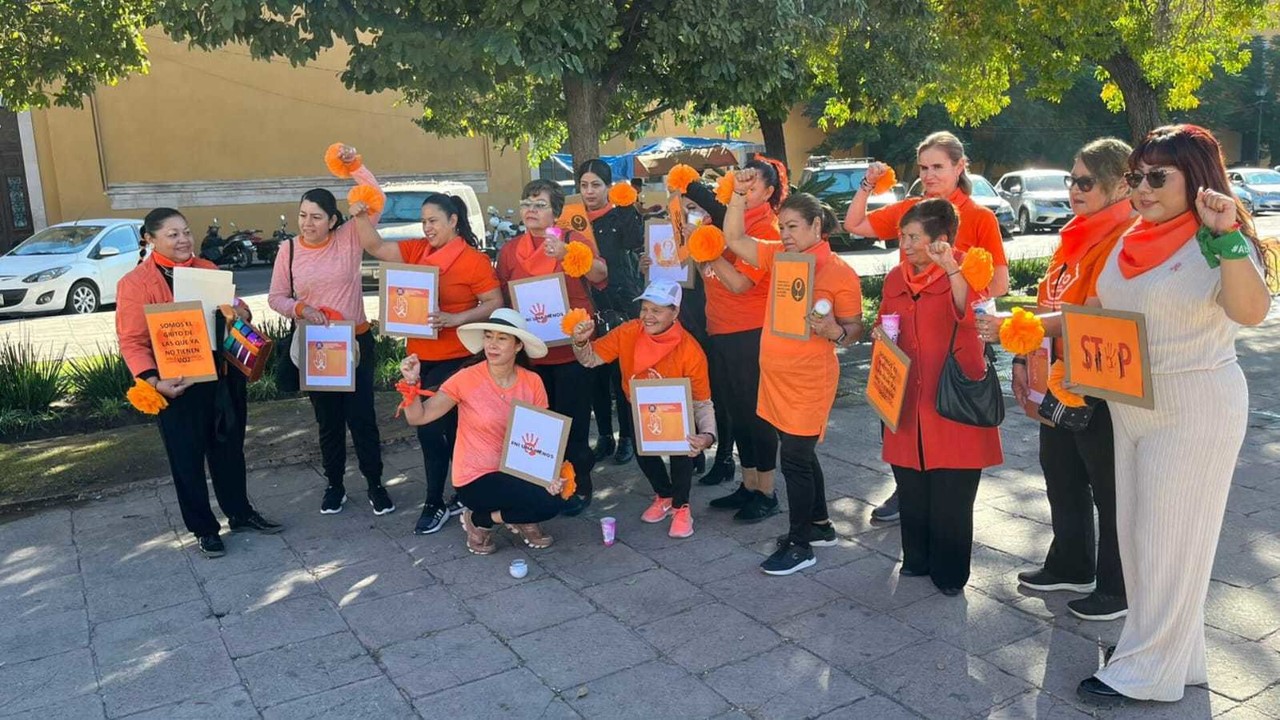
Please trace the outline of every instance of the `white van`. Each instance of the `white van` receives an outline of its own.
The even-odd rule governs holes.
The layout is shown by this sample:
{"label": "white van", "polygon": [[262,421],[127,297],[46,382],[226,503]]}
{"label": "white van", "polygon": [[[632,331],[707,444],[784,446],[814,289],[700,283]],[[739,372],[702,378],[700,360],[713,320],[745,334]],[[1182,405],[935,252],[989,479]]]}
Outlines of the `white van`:
{"label": "white van", "polygon": [[[431,182],[391,183],[382,186],[386,201],[377,229],[384,241],[394,242],[423,238],[421,207],[427,196],[434,193],[442,193],[461,197],[467,209],[467,219],[478,240],[484,242],[486,229],[485,218],[474,189],[467,184],[454,181],[435,181]],[[379,281],[379,261],[365,253],[362,265],[362,284],[366,289],[377,288]]]}

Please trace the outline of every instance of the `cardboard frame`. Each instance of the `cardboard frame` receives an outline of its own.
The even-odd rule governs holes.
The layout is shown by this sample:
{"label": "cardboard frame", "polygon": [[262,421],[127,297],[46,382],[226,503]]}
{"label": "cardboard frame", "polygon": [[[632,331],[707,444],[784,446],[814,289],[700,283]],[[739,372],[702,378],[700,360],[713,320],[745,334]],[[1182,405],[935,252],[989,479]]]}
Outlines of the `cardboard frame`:
{"label": "cardboard frame", "polygon": [[[653,247],[652,237],[654,227],[671,228],[673,233],[672,241],[678,257],[681,240],[679,236],[675,234],[676,228],[671,223],[658,220],[650,220],[645,223],[645,252],[650,262],[649,268],[646,272],[646,284],[654,280],[654,268],[668,266],[660,266],[652,251]],[[695,286],[694,263],[687,258],[680,263],[684,275],[678,276],[675,270],[660,272],[659,277],[673,280],[686,289],[691,289]]]}
{"label": "cardboard frame", "polygon": [[[812,311],[814,303],[814,285],[816,270],[816,259],[814,255],[806,253],[790,253],[784,252],[774,255],[772,271],[769,278],[770,294],[767,310],[767,323],[769,332],[778,337],[807,341],[811,338],[811,331],[808,321],[808,316]],[[779,269],[785,265],[789,266],[801,263],[807,266],[804,291],[804,332],[794,333],[779,329],[777,325],[778,321],[776,310],[779,299],[792,293],[791,282],[786,282],[786,287],[783,286],[784,280],[779,278]]]}
{"label": "cardboard frame", "polygon": [[[1150,349],[1144,314],[1077,305],[1064,305],[1062,309],[1064,362],[1066,369],[1066,382],[1075,386],[1075,391],[1080,394],[1147,409],[1154,409],[1154,394],[1151,380]],[[1133,324],[1132,335],[1136,338],[1138,359],[1137,368],[1141,378],[1143,393],[1138,395],[1117,390],[1114,386],[1110,387],[1085,381],[1075,376],[1073,362],[1081,360],[1081,345],[1089,328],[1091,318],[1099,318]]]}
{"label": "cardboard frame", "polygon": [[[216,381],[218,377],[216,359],[219,354],[216,347],[207,343],[209,338],[208,325],[213,319],[213,315],[205,313],[204,305],[199,299],[181,302],[150,304],[143,306],[144,317],[147,323],[149,337],[152,345],[152,355],[156,354],[155,346],[158,328],[152,326],[152,316],[176,312],[195,312],[203,324],[198,329],[199,336],[203,339],[208,360],[208,369],[212,371],[197,375],[183,374],[184,379],[196,383]],[[179,376],[164,374],[164,363],[157,357],[157,369],[161,379],[175,379]]]}
{"label": "cardboard frame", "polygon": [[[503,447],[500,461],[499,470],[542,487],[550,487],[559,477],[559,473],[564,461],[572,421],[570,417],[515,399],[512,405],[512,410],[508,417],[507,428],[504,434]],[[517,409],[535,413],[560,423],[561,429],[554,460],[555,476],[550,480],[538,477],[512,466],[508,462],[509,453],[521,446],[513,444],[513,439]]]}
{"label": "cardboard frame", "polygon": [[[394,330],[388,327],[388,315],[391,304],[388,300],[388,271],[410,272],[433,276],[432,286],[428,299],[428,314],[433,315],[439,312],[440,269],[435,266],[382,262],[380,266],[379,281],[379,331],[383,334],[398,337],[430,339],[436,339],[440,336],[438,330],[434,328],[417,332]],[[410,323],[395,323],[408,326]]]}
{"label": "cardboard frame", "polygon": [[[901,419],[902,409],[905,403],[906,389],[909,379],[912,361],[893,341],[886,337],[873,343],[868,384],[865,394],[868,404],[891,432],[896,433]],[[871,384],[875,376],[875,369],[886,353],[894,359],[903,367],[901,392],[895,407],[887,407],[876,400],[880,394],[872,392]]]}
{"label": "cardboard frame", "polygon": [[308,382],[308,346],[310,342],[306,333],[310,328],[327,326],[300,321],[295,332],[301,332],[301,360],[298,364],[300,387],[301,391],[318,392],[354,392],[356,381],[355,377],[359,361],[354,320],[329,321],[328,327],[345,327],[349,329],[350,344],[348,351],[348,355],[350,366],[350,382],[341,385],[333,384],[314,384]]}
{"label": "cardboard frame", "polygon": [[[559,278],[559,287],[563,304],[563,312],[556,315],[548,315],[548,322],[552,323],[557,332],[560,332],[560,321],[571,309],[567,288],[567,276],[561,272],[509,281],[507,285],[512,308],[525,317],[527,324],[531,324],[531,316],[526,314],[519,297],[518,289],[526,285],[544,283]],[[561,340],[543,340],[548,348],[571,344],[572,340],[570,335]]]}
{"label": "cardboard frame", "polygon": [[[630,384],[631,392],[630,402],[634,428],[643,428],[642,421],[641,404],[649,404],[641,400],[641,395],[646,389],[657,388],[670,389],[674,387],[683,391],[684,419],[687,431],[685,437],[697,433],[696,422],[693,412],[693,402],[690,379],[686,378],[667,378],[665,379],[633,379]],[[686,441],[684,450],[656,450],[647,448],[642,432],[637,432],[635,453],[642,456],[676,456],[687,455],[691,448]]]}

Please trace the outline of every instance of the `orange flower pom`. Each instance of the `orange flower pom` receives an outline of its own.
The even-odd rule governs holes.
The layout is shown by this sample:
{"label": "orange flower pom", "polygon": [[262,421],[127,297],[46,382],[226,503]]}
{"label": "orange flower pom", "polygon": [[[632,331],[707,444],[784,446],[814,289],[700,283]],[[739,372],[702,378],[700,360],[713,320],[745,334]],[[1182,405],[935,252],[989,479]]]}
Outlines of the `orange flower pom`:
{"label": "orange flower pom", "polygon": [[347,178],[363,167],[361,155],[356,155],[355,159],[349,163],[344,163],[340,157],[340,152],[342,147],[342,143],[335,143],[327,148],[324,158],[326,166],[333,175],[340,178]]}
{"label": "orange flower pom", "polygon": [[579,308],[572,308],[562,319],[560,328],[565,335],[572,336],[577,325],[590,319],[590,315],[585,309]]}
{"label": "orange flower pom", "polygon": [[1086,406],[1086,401],[1084,397],[1065,388],[1065,365],[1062,359],[1054,362],[1051,368],[1047,382],[1048,388],[1061,404],[1067,407],[1076,408]]}
{"label": "orange flower pom", "polygon": [[573,466],[570,462],[563,462],[561,470],[561,477],[565,480],[559,495],[563,499],[567,500],[576,492],[576,472]]}
{"label": "orange flower pom", "polygon": [[565,272],[569,277],[578,278],[585,276],[590,270],[595,257],[587,245],[578,241],[572,241],[566,245],[566,254],[561,263]]}
{"label": "orange flower pom", "polygon": [[885,173],[876,183],[873,188],[872,194],[880,194],[889,192],[897,181],[896,173],[892,167],[889,167]]}
{"label": "orange flower pom", "polygon": [[696,262],[703,263],[712,261],[721,256],[725,250],[726,244],[723,232],[712,224],[704,224],[699,226],[691,233],[688,243],[689,254]]}
{"label": "orange flower pom", "polygon": [[127,391],[126,396],[132,406],[144,414],[155,415],[168,407],[168,400],[146,380],[136,379],[134,386]]}
{"label": "orange flower pom", "polygon": [[380,213],[385,205],[385,196],[379,189],[366,185],[355,185],[349,192],[347,198],[349,204],[354,204],[358,202],[365,204],[371,213]]}
{"label": "orange flower pom", "polygon": [[673,192],[684,193],[687,189],[689,184],[701,178],[697,171],[687,164],[678,164],[671,169],[667,176],[667,188]]}
{"label": "orange flower pom", "polygon": [[1006,351],[1016,355],[1024,355],[1029,354],[1041,346],[1045,335],[1043,323],[1035,314],[1022,308],[1015,308],[1011,316],[1005,319],[1001,325],[999,333],[1001,345]]}
{"label": "orange flower pom", "polygon": [[986,290],[994,277],[994,268],[992,256],[989,251],[978,247],[972,247],[965,254],[960,268],[963,276],[971,287],[976,291],[981,292]]}
{"label": "orange flower pom", "polygon": [[730,172],[720,178],[717,182],[715,190],[715,197],[720,204],[728,206],[734,192],[736,180],[734,173]]}
{"label": "orange flower pom", "polygon": [[638,199],[638,194],[634,187],[629,183],[625,182],[619,182],[610,187],[608,194],[608,201],[618,207],[628,207],[634,205]]}

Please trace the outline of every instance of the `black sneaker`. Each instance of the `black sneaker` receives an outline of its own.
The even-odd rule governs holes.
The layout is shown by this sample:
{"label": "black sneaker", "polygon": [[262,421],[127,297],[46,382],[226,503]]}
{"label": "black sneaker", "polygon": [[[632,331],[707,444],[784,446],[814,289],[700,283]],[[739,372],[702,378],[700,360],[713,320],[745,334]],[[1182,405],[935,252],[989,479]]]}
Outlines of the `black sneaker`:
{"label": "black sneaker", "polygon": [[734,516],[735,522],[748,523],[758,523],[779,512],[779,504],[776,495],[766,495],[759,491],[749,491],[752,495]]}
{"label": "black sneaker", "polygon": [[615,465],[624,465],[630,462],[635,457],[635,453],[633,441],[629,438],[623,438],[618,443],[616,453],[614,454],[613,461]]}
{"label": "black sneaker", "polygon": [[597,442],[593,450],[593,454],[594,460],[598,463],[613,455],[617,450],[617,445],[613,437],[611,436],[601,436]]}
{"label": "black sneaker", "polygon": [[1069,591],[1079,593],[1092,593],[1095,588],[1095,582],[1091,581],[1085,582],[1076,582],[1057,576],[1043,568],[1037,570],[1025,571],[1018,573],[1017,577],[1020,585],[1032,590],[1043,592],[1060,591]]}
{"label": "black sneaker", "polygon": [[586,495],[575,494],[565,501],[565,505],[560,514],[572,517],[578,515],[585,511],[591,503],[591,497]]}
{"label": "black sneaker", "polygon": [[270,521],[265,518],[256,511],[250,511],[249,515],[239,518],[229,518],[229,527],[231,532],[246,530],[253,530],[263,534],[276,534],[284,530],[283,525]]}
{"label": "black sneaker", "polygon": [[[833,526],[829,524],[810,524],[808,534],[808,540],[810,547],[830,547],[838,544],[838,539]],[[775,548],[780,549],[790,543],[790,536],[788,532],[778,537],[775,544]]]}
{"label": "black sneaker", "polygon": [[731,463],[714,463],[709,471],[705,474],[698,478],[697,482],[701,485],[711,486],[720,484],[728,480],[732,480],[735,474],[735,464]]}
{"label": "black sneaker", "polygon": [[789,575],[817,564],[811,548],[788,543],[787,545],[778,549],[760,565],[763,572],[770,575],[779,576]]}
{"label": "black sneaker", "polygon": [[745,487],[745,485],[739,485],[738,488],[728,495],[710,501],[709,506],[715,509],[739,509],[743,507],[752,496],[753,492]]}
{"label": "black sneaker", "polygon": [[450,517],[455,517],[460,515],[467,509],[456,496],[446,505],[446,509]]}
{"label": "black sneaker", "polygon": [[217,533],[212,535],[197,537],[200,552],[207,558],[217,558],[225,555],[225,545]]}
{"label": "black sneaker", "polygon": [[347,499],[344,487],[330,485],[326,489],[324,495],[320,512],[323,514],[336,514],[342,511],[344,505]]}
{"label": "black sneaker", "polygon": [[426,535],[435,533],[442,529],[450,516],[449,510],[443,505],[425,505],[414,529],[414,535]]}
{"label": "black sneaker", "polygon": [[1113,705],[1122,703],[1127,699],[1124,695],[1097,678],[1092,676],[1080,682],[1077,692],[1080,697],[1090,703],[1106,705]]}
{"label": "black sneaker", "polygon": [[369,488],[368,493],[369,502],[373,506],[374,514],[380,516],[394,512],[395,506],[384,486],[380,485]]}
{"label": "black sneaker", "polygon": [[1073,600],[1067,603],[1068,611],[1076,617],[1088,621],[1109,621],[1127,616],[1127,602],[1126,598],[1094,592],[1087,597]]}
{"label": "black sneaker", "polygon": [[876,522],[887,523],[899,522],[900,517],[898,495],[896,491],[884,502],[873,510],[871,514],[871,519]]}

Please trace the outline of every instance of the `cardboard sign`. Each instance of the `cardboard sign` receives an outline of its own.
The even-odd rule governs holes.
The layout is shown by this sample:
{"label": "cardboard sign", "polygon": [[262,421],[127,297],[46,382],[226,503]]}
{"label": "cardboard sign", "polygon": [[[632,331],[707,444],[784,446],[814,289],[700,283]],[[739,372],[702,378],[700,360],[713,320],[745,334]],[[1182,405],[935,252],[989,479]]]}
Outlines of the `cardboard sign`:
{"label": "cardboard sign", "polygon": [[550,347],[568,344],[572,339],[561,330],[561,321],[570,308],[565,276],[562,272],[553,274],[511,281],[508,286],[512,307],[524,317],[527,329]]}
{"label": "cardboard sign", "polygon": [[429,316],[438,312],[438,294],[440,272],[438,267],[392,263],[381,263],[379,283],[380,310],[379,314],[380,328],[384,334],[403,337],[434,339],[438,336],[437,329],[430,324]]}
{"label": "cardboard sign", "polygon": [[351,392],[355,390],[355,372],[358,361],[355,334],[355,323],[351,321],[332,321],[327,325],[300,323],[297,330],[301,335],[301,354],[299,368],[301,389],[305,391],[334,392]]}
{"label": "cardboard sign", "polygon": [[687,378],[668,379],[631,380],[631,410],[637,433],[637,454],[648,456],[687,455],[691,448],[687,438],[695,432],[691,383]]}
{"label": "cardboard sign", "polygon": [[1066,382],[1075,386],[1078,393],[1147,409],[1154,408],[1146,324],[1143,314],[1074,305],[1063,305],[1063,341]]}
{"label": "cardboard sign", "polygon": [[506,473],[544,487],[549,487],[559,478],[572,421],[569,417],[519,401],[514,401],[504,441],[499,470]]}
{"label": "cardboard sign", "polygon": [[897,430],[906,393],[911,361],[892,340],[885,338],[875,340],[872,350],[870,369],[866,391],[867,401],[892,433]]}
{"label": "cardboard sign", "polygon": [[677,255],[682,262],[688,259],[688,251],[684,234],[684,228],[687,221],[682,195],[677,193],[671,195],[668,201],[668,216],[677,246]]}
{"label": "cardboard sign", "polygon": [[173,296],[174,302],[198,301],[202,303],[206,321],[206,327],[210,345],[216,344],[215,327],[212,321],[213,313],[221,306],[234,304],[235,292],[233,273],[228,271],[189,267],[174,267],[173,272]]}
{"label": "cardboard sign", "polygon": [[807,341],[810,337],[809,317],[814,304],[813,287],[815,268],[815,256],[805,253],[777,253],[772,274],[768,311],[769,330],[776,336]]}
{"label": "cardboard sign", "polygon": [[194,300],[177,303],[145,305],[144,311],[159,375],[162,380],[181,378],[194,382],[214,381],[218,378],[213,348],[209,340],[208,324],[212,317],[206,316],[202,302]]}
{"label": "cardboard sign", "polygon": [[571,230],[595,241],[594,231],[585,204],[580,201],[571,201],[567,202],[557,222],[557,226],[567,231]]}
{"label": "cardboard sign", "polygon": [[226,332],[221,348],[223,357],[234,367],[245,375],[251,382],[259,379],[265,370],[269,358],[274,347],[274,341],[260,332],[249,323],[237,317],[229,307],[224,305],[223,314],[226,319]]}
{"label": "cardboard sign", "polygon": [[672,280],[685,288],[692,288],[695,283],[691,261],[680,259],[680,249],[674,227],[668,223],[652,221],[646,224],[646,250],[650,264],[645,278],[648,283],[658,279]]}

